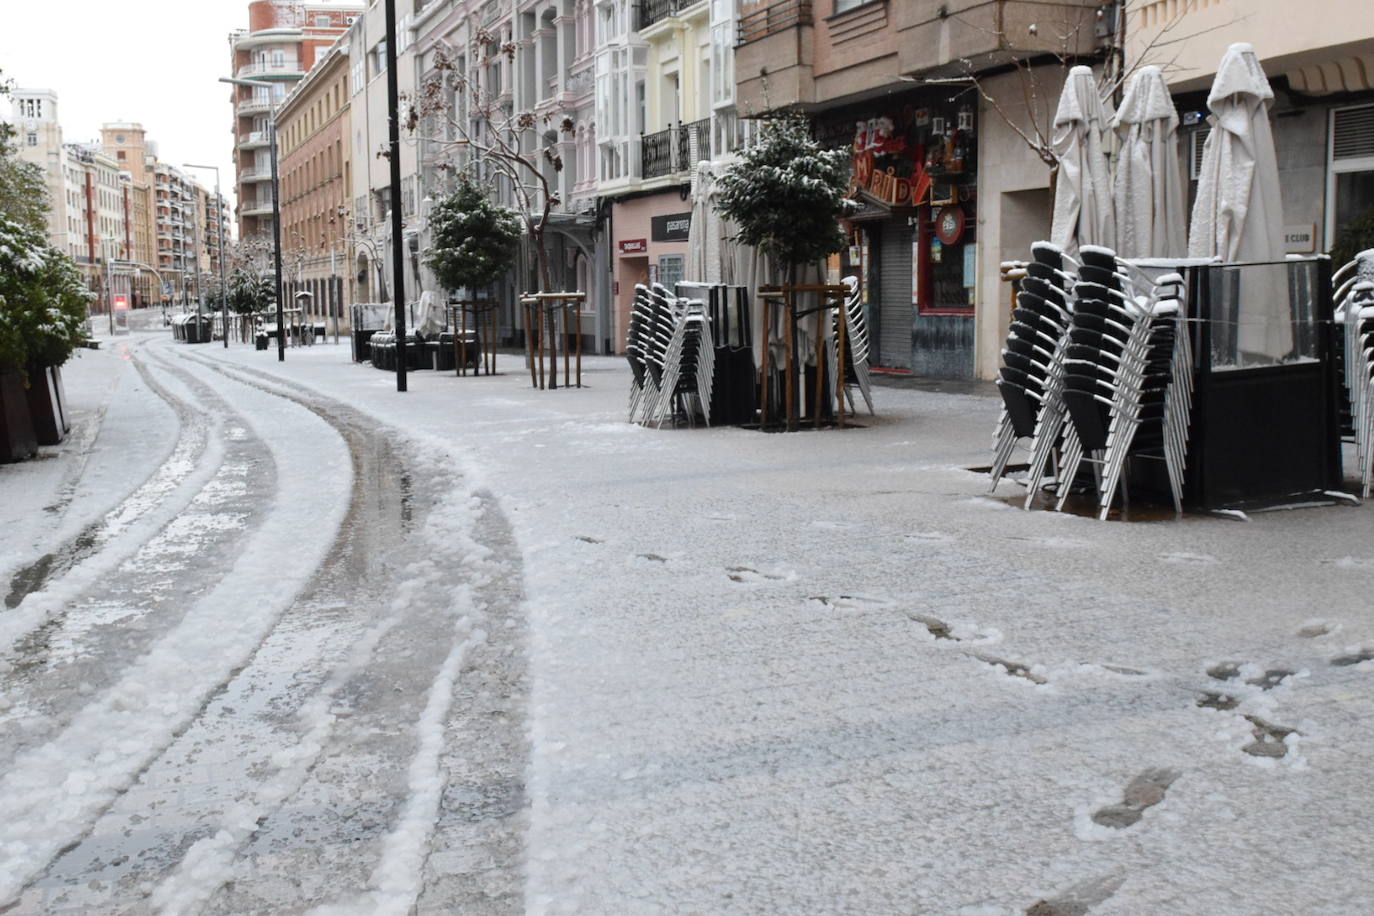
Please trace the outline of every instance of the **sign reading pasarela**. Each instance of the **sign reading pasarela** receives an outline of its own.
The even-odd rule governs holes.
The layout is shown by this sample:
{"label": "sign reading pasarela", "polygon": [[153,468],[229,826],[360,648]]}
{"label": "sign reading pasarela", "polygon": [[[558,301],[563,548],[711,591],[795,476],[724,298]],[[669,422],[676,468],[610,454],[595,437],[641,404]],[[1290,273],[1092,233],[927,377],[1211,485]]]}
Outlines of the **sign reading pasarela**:
{"label": "sign reading pasarela", "polygon": [[642,238],[637,239],[619,240],[618,247],[621,254],[628,254],[643,253],[647,251],[647,240]]}
{"label": "sign reading pasarela", "polygon": [[651,239],[656,242],[669,241],[688,241],[691,221],[691,211],[681,213],[651,217]]}

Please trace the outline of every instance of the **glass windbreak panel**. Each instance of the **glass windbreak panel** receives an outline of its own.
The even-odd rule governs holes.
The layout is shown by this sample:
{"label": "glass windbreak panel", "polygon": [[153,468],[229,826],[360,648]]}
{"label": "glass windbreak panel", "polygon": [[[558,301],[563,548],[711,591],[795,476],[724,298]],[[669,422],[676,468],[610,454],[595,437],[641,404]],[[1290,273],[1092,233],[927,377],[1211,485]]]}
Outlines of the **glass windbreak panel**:
{"label": "glass windbreak panel", "polygon": [[1220,266],[1209,271],[1211,366],[1214,372],[1292,365],[1318,360],[1319,306],[1318,261],[1307,259],[1282,262]]}
{"label": "glass windbreak panel", "polygon": [[1353,221],[1366,213],[1374,210],[1374,170],[1338,173],[1335,177],[1335,237],[1338,238],[1341,232]]}

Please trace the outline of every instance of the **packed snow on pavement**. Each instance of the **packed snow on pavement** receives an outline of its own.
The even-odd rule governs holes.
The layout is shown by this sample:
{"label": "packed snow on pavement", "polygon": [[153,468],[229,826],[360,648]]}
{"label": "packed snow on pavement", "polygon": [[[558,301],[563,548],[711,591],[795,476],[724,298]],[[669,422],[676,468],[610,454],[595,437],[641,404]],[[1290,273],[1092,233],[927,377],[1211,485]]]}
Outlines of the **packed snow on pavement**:
{"label": "packed snow on pavement", "polygon": [[108,339],[64,370],[76,421],[71,439],[30,463],[0,467],[0,564],[8,596],[0,620],[0,903],[16,912],[863,912],[922,913],[1359,912],[1374,869],[1364,772],[1374,746],[1374,527],[1368,506],[1335,506],[1226,518],[1115,522],[1012,508],[1013,482],[988,497],[985,464],[999,404],[992,398],[880,387],[859,428],[772,435],[736,428],[645,428],[624,422],[629,375],[623,360],[585,358],[583,388],[533,391],[518,357],[501,355],[495,377],[413,371],[402,394],[389,374],[349,362],[347,343],[275,352],[175,345],[161,332]]}

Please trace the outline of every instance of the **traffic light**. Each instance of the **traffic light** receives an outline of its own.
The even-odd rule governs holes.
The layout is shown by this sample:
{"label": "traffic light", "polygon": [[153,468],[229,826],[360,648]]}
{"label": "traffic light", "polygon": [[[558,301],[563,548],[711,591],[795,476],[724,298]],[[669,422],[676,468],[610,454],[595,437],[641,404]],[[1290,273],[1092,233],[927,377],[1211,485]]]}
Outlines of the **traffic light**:
{"label": "traffic light", "polygon": [[116,295],[114,299],[114,306],[116,310],[127,310],[128,306],[127,295]]}

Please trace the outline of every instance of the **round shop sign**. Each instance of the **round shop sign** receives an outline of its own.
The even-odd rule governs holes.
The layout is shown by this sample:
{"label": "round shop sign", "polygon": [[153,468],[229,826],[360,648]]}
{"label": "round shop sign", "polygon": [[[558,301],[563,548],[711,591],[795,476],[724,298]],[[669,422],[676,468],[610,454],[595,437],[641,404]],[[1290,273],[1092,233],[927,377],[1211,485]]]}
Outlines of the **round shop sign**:
{"label": "round shop sign", "polygon": [[947,205],[941,209],[935,219],[936,235],[944,245],[956,245],[964,232],[966,219],[965,214],[961,207],[957,205]]}

